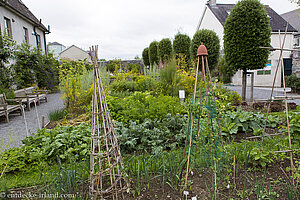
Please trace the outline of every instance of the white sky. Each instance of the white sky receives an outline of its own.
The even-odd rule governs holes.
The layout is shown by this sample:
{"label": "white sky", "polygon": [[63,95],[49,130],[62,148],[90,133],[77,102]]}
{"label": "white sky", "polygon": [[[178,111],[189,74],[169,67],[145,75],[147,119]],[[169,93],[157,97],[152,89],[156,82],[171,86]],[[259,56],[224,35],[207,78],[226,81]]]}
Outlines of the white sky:
{"label": "white sky", "polygon": [[[99,58],[111,59],[115,58],[128,59],[132,59],[137,55],[141,56],[142,51],[154,40],[159,41],[164,38],[173,38],[178,31],[185,33],[192,37],[195,31],[207,0],[84,0],[22,0],[25,4],[38,19],[42,18],[42,23],[46,26],[50,25],[51,34],[47,35],[47,42],[58,42],[68,47],[73,44],[86,50],[92,45],[99,45]],[[292,3],[288,0],[260,0],[264,4],[269,5],[279,14],[285,13],[297,8],[296,4]],[[236,3],[236,0],[217,0],[217,3]]]}

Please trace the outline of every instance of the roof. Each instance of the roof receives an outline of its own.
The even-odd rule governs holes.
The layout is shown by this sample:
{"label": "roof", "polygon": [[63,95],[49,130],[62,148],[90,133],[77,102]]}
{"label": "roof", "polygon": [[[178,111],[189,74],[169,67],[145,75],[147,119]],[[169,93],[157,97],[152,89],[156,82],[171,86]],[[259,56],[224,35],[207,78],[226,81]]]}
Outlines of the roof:
{"label": "roof", "polygon": [[292,11],[282,14],[281,13],[281,17],[282,17],[291,24],[294,28],[298,30],[299,33],[300,31],[300,8],[298,9],[296,9]]}
{"label": "roof", "polygon": [[[213,13],[224,27],[225,21],[231,11],[235,5],[236,4],[219,4],[213,5],[207,4],[208,7]],[[286,28],[286,24],[287,24],[286,20],[284,19],[271,8],[267,5],[266,6],[266,12],[267,10],[269,17],[270,15],[270,26],[272,30],[272,32],[278,32],[279,30],[284,32]],[[297,32],[297,30],[293,27],[290,24],[287,31],[290,32]]]}
{"label": "roof", "polygon": [[49,45],[54,45],[65,46],[57,42],[53,42],[48,44]]}
{"label": "roof", "polygon": [[0,6],[8,7],[13,10],[17,13],[24,17],[30,21],[34,24],[38,26],[44,31],[48,31],[46,27],[38,20],[26,6],[21,0],[0,0]]}
{"label": "roof", "polygon": [[88,54],[89,54],[89,52],[82,49],[74,45],[73,45],[69,47],[59,53],[60,54],[61,54],[66,51],[67,51],[73,47],[78,49]]}

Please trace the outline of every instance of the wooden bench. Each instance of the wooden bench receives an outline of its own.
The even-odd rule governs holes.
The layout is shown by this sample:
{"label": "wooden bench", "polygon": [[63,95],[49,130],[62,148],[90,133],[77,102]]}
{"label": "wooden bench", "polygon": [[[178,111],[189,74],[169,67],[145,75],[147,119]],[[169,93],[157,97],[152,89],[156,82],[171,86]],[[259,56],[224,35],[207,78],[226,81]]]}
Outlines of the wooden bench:
{"label": "wooden bench", "polygon": [[25,104],[28,111],[29,110],[30,112],[30,105],[35,102],[39,105],[40,105],[40,102],[43,101],[47,102],[47,90],[37,90],[36,87],[33,86],[31,87],[26,88],[14,91],[16,99],[21,99],[23,104]]}
{"label": "wooden bench", "polygon": [[[5,95],[6,94],[0,94],[0,116],[5,116],[7,124],[9,121],[9,114],[13,112],[18,111],[20,112],[20,115],[23,115],[23,111],[22,104],[21,100],[15,99],[7,99]],[[8,102],[12,102],[17,105],[12,105],[8,104]]]}
{"label": "wooden bench", "polygon": [[33,103],[38,101],[37,97],[32,95],[33,96],[28,96],[26,93],[25,89],[22,89],[14,91],[15,97],[17,99],[21,101],[21,103],[26,105],[26,108],[29,112],[30,110],[30,105]]}
{"label": "wooden bench", "polygon": [[35,97],[37,98],[37,102],[39,106],[40,104],[40,102],[43,101],[47,102],[47,95],[48,91],[46,90],[37,90],[36,87],[32,86],[33,87],[29,87],[24,89],[27,96],[31,97]]}

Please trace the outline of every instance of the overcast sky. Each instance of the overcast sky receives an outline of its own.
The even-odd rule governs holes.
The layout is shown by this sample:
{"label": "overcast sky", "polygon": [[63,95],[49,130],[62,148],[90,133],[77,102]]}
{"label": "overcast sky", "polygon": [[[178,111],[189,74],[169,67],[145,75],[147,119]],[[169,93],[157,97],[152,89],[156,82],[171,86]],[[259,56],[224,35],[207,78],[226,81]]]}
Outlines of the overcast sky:
{"label": "overcast sky", "polygon": [[[111,59],[115,58],[128,59],[133,59],[137,54],[140,58],[143,50],[146,47],[154,40],[159,41],[164,38],[173,38],[178,31],[185,33],[192,37],[195,31],[207,0],[84,0],[22,0],[25,4],[38,19],[42,18],[42,22],[45,26],[50,25],[51,34],[47,35],[47,42],[58,42],[68,47],[73,44],[86,50],[92,45],[99,45],[99,58]],[[292,3],[288,0],[261,0],[263,4],[270,5],[279,15],[297,8],[296,4]],[[217,0],[217,3],[236,3],[236,0]]]}

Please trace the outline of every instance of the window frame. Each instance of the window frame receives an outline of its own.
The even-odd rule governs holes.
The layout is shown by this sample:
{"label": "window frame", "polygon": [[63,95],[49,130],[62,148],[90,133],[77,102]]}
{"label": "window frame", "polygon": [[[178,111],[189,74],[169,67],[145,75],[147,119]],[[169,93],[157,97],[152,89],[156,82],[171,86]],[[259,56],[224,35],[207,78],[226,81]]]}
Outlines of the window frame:
{"label": "window frame", "polygon": [[4,18],[4,25],[6,34],[12,38],[13,37],[12,34],[12,27],[11,20],[9,18],[5,17]]}
{"label": "window frame", "polygon": [[29,44],[29,40],[28,29],[25,27],[23,27],[23,31],[24,41],[27,43],[25,44]]}

